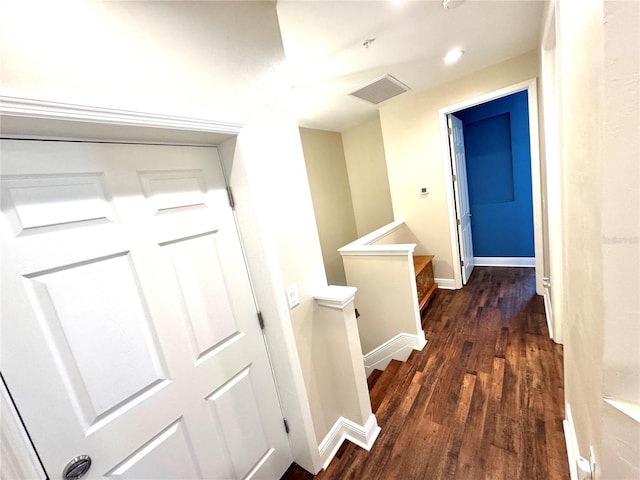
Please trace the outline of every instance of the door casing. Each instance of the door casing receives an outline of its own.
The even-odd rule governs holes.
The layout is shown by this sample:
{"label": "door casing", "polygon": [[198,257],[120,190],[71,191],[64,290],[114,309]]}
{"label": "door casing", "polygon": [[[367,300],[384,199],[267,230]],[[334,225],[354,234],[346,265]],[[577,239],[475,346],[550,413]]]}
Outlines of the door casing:
{"label": "door casing", "polygon": [[451,246],[452,250],[452,264],[454,272],[455,289],[462,288],[461,261],[459,253],[459,239],[456,218],[456,210],[449,143],[447,116],[460,110],[471,107],[521,91],[527,91],[528,95],[530,142],[534,232],[536,294],[544,295],[543,279],[545,275],[544,268],[544,255],[542,205],[542,195],[540,175],[541,169],[541,163],[539,147],[538,114],[538,99],[536,78],[522,82],[463,101],[440,109],[438,114],[440,126],[442,151],[445,177],[445,190],[447,199]]}

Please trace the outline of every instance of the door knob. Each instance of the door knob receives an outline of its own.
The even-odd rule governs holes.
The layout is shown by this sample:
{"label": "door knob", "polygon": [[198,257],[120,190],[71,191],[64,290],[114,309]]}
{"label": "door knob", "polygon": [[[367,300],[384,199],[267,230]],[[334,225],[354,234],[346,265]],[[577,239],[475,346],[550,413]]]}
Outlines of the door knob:
{"label": "door knob", "polygon": [[65,467],[63,471],[63,479],[68,480],[76,480],[82,477],[87,473],[90,468],[92,462],[90,457],[87,455],[81,455],[72,459]]}

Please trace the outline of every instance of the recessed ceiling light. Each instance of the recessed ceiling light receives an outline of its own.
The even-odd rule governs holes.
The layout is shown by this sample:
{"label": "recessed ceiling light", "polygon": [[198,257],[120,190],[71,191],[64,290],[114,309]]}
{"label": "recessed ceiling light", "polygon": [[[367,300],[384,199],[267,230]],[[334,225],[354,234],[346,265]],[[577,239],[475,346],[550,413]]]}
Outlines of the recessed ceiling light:
{"label": "recessed ceiling light", "polygon": [[457,61],[462,57],[465,52],[463,50],[459,49],[453,49],[448,52],[444,58],[444,62],[448,64],[449,64],[453,63]]}
{"label": "recessed ceiling light", "polygon": [[442,0],[442,4],[443,8],[448,10],[456,8],[461,5],[464,1],[465,0]]}

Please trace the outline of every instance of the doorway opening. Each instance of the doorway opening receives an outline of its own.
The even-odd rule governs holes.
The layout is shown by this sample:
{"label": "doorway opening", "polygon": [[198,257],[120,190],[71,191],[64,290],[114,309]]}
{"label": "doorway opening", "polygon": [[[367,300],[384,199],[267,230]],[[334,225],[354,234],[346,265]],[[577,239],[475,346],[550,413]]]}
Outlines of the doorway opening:
{"label": "doorway opening", "polygon": [[[440,117],[445,175],[449,176],[447,189],[454,274],[456,288],[461,288],[468,280],[475,265],[534,266],[536,270],[536,293],[543,294],[544,261],[541,204],[540,165],[538,142],[538,122],[536,80],[528,81],[455,104],[440,110]],[[489,115],[475,107],[516,94],[524,97],[528,111],[524,113],[529,135],[528,150],[529,166],[518,165],[516,172],[509,156],[497,159],[498,164],[492,166],[496,171],[496,179],[485,175],[475,179],[475,185],[468,186],[467,174],[477,177],[483,172],[468,171],[465,158],[463,134],[463,119],[469,124],[476,123],[474,134],[480,142],[489,129],[505,123],[508,127],[512,120],[496,111],[496,115]],[[479,222],[471,220],[475,204]],[[514,219],[518,220],[511,230],[507,228]],[[495,144],[491,148],[506,148]],[[523,202],[523,191],[528,198]],[[477,148],[474,154],[483,154]],[[474,232],[479,238],[474,240]],[[471,227],[475,223],[479,228]],[[517,195],[519,202],[514,201]]]}

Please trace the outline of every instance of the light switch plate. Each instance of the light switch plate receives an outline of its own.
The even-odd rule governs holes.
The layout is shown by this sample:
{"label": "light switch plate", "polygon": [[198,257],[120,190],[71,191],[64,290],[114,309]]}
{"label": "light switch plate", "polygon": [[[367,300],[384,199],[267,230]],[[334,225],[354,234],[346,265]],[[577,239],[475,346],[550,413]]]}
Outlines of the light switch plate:
{"label": "light switch plate", "polygon": [[287,300],[288,300],[289,308],[292,309],[300,304],[300,302],[298,292],[296,285],[291,285],[286,288]]}

